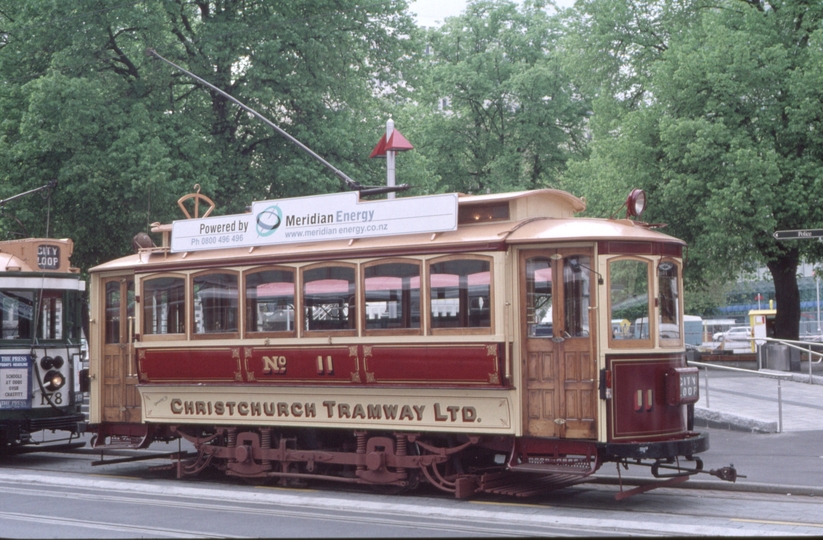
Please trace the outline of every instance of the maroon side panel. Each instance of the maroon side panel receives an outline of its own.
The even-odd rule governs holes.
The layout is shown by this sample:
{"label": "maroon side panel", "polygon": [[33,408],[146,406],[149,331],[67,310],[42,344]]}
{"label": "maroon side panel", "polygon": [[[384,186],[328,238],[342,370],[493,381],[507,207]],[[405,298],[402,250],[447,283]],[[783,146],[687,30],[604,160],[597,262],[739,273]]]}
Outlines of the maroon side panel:
{"label": "maroon side panel", "polygon": [[138,349],[139,379],[141,383],[158,382],[243,382],[240,347],[205,348],[191,349],[173,349],[169,348],[147,349]]}
{"label": "maroon side panel", "polygon": [[272,346],[244,348],[244,364],[249,382],[263,383],[314,384],[328,384],[359,383],[364,382],[359,359],[359,346],[340,346],[280,347]]}
{"label": "maroon side panel", "polygon": [[668,436],[685,432],[687,429],[685,405],[671,405],[667,403],[665,374],[671,368],[685,366],[683,355],[673,355],[646,357],[640,357],[636,355],[617,356],[607,356],[607,364],[612,373],[612,398],[609,403],[609,440],[616,442]]}
{"label": "maroon side panel", "polygon": [[470,386],[499,387],[501,383],[501,363],[502,345],[495,343],[471,343],[473,344],[421,345],[398,344],[276,347],[278,346],[176,349],[166,348],[143,348],[138,351],[140,383],[244,383],[284,385],[308,384],[394,384],[428,386]]}
{"label": "maroon side panel", "polygon": [[498,344],[477,344],[434,345],[430,346],[385,345],[363,346],[367,382],[384,383],[490,386],[499,386],[501,379],[499,369]]}

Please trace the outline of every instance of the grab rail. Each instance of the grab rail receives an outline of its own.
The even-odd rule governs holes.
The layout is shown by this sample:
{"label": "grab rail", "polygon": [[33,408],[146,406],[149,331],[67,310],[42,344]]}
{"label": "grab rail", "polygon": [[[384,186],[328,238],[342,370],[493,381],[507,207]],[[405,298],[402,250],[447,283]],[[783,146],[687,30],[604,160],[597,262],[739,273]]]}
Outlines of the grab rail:
{"label": "grab rail", "polygon": [[[789,347],[808,353],[808,376],[809,374],[808,384],[813,384],[812,364],[820,364],[823,360],[823,352],[813,351],[811,346],[818,345],[823,346],[823,343],[818,343],[803,341],[762,337],[751,337],[747,338],[738,338],[734,341],[755,341],[757,346],[763,345],[763,342],[772,342],[780,344],[784,344]],[[758,368],[762,368],[761,361],[761,356],[758,352]],[[816,356],[818,360],[812,361],[812,355]]]}
{"label": "grab rail", "polygon": [[687,360],[687,364],[704,368],[706,407],[710,409],[709,390],[709,383],[708,368],[747,373],[762,377],[777,379],[778,409],[778,423],[777,432],[782,433],[783,420],[782,409],[782,392],[781,381],[784,379],[792,379],[791,373],[786,373],[770,370],[753,370],[728,366],[723,366],[691,360]]}
{"label": "grab rail", "polygon": [[[791,348],[797,349],[808,353],[808,358],[809,378],[808,383],[813,385],[812,372],[812,364],[819,364],[823,359],[823,352],[813,351],[812,347],[815,343],[801,341],[763,337],[759,337],[755,338],[748,338],[751,340],[760,340],[784,344]],[[813,362],[812,357],[813,354],[817,356],[817,360]],[[760,356],[758,356],[758,366],[761,367],[760,364]],[[807,349],[798,345],[804,345],[808,347]]]}

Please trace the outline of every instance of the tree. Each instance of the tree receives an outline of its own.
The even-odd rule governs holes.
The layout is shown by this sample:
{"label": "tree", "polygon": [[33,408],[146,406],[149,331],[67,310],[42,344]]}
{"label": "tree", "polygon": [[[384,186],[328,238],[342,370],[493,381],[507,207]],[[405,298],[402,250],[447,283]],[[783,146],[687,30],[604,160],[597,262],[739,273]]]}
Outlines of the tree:
{"label": "tree", "polygon": [[[385,120],[381,98],[399,92],[399,72],[412,45],[409,38],[413,27],[405,2],[254,0],[174,0],[123,2],[115,0],[79,0],[71,2],[45,2],[41,0],[0,0],[0,112],[0,194],[12,194],[57,178],[60,186],[53,196],[51,233],[76,239],[75,264],[84,268],[128,251],[132,235],[152,222],[176,218],[175,201],[197,184],[220,205],[219,212],[240,212],[254,200],[338,191],[342,182],[283,138],[215,92],[210,92],[145,52],[149,47],[250,105],[364,185],[379,177],[379,164],[366,160]],[[30,234],[45,234],[43,212],[32,200],[13,209]],[[16,222],[1,220],[4,231],[17,230]]]}
{"label": "tree", "polygon": [[423,57],[424,68],[417,78],[410,77],[416,103],[404,115],[419,152],[428,156],[427,166],[437,181],[436,190],[479,193],[550,187],[564,169],[569,156],[586,146],[583,128],[588,108],[564,72],[554,49],[564,29],[545,10],[547,3],[542,1],[525,2],[521,9],[511,1],[475,1],[468,4],[465,14],[447,19],[441,28],[429,30],[426,36],[429,54]]}
{"label": "tree", "polygon": [[[637,92],[614,95],[612,104],[601,103],[601,109],[613,112],[599,119],[590,163],[575,165],[573,178],[594,177],[587,187],[597,194],[609,179],[619,177],[624,186],[628,178],[650,194],[649,220],[668,222],[668,231],[690,243],[688,275],[694,287],[718,277],[733,279],[740,268],[765,263],[773,276],[778,311],[775,323],[776,337],[798,338],[800,310],[796,271],[802,253],[811,259],[821,254],[817,246],[775,242],[773,230],[818,227],[823,223],[823,210],[808,199],[823,189],[823,141],[819,128],[823,110],[823,30],[823,10],[817,3],[747,0],[724,0],[709,7],[701,2],[628,2],[634,21],[641,14],[654,14],[637,27],[644,36],[660,38],[657,45],[648,45],[644,50],[656,49],[640,66],[646,75],[636,77],[626,88],[635,88]],[[604,12],[615,16],[611,0],[578,3],[580,10],[602,25],[588,24],[589,31],[626,25],[604,22]],[[620,78],[607,69],[600,89],[611,88],[606,82]],[[655,18],[659,14],[675,13],[671,6],[685,8],[668,18]],[[633,37],[634,44],[645,38]]]}

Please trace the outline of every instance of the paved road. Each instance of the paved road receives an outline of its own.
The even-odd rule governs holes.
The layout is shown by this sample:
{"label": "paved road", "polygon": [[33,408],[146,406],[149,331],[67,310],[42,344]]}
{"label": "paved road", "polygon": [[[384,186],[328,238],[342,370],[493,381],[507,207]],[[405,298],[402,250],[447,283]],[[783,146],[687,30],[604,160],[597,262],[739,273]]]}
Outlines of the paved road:
{"label": "paved road", "polygon": [[[124,473],[135,464],[118,466],[118,477],[64,472],[65,461],[57,455],[15,457],[15,465],[0,468],[0,529],[3,537],[28,538],[61,537],[90,538],[147,537],[330,537],[583,536],[774,536],[819,535],[823,529],[817,498],[756,493],[660,489],[621,501],[614,500],[615,486],[579,485],[525,501],[511,498],[481,497],[467,501],[432,492],[406,496],[379,496],[362,490],[255,487],[225,480],[150,478]],[[34,460],[40,462],[36,470],[22,466]],[[43,470],[51,465],[59,466],[60,470]]]}

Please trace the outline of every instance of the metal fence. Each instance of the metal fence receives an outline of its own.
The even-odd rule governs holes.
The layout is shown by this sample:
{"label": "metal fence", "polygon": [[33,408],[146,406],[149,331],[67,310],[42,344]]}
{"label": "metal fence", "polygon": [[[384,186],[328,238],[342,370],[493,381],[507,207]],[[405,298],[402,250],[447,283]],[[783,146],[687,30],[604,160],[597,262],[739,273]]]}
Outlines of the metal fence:
{"label": "metal fence", "polygon": [[[777,432],[782,433],[783,426],[782,381],[795,378],[791,373],[768,368],[772,359],[769,355],[775,351],[774,345],[785,346],[789,355],[791,350],[796,350],[807,355],[808,367],[808,384],[814,384],[813,372],[813,365],[823,363],[823,350],[814,350],[821,349],[821,344],[801,341],[785,340],[770,338],[749,338],[758,342],[758,369],[756,370],[721,365],[689,360],[687,364],[704,369],[703,379],[706,408],[710,410],[710,400],[709,369],[714,369],[744,373],[753,376],[777,379],[778,417]],[[791,366],[787,365],[786,370]]]}

